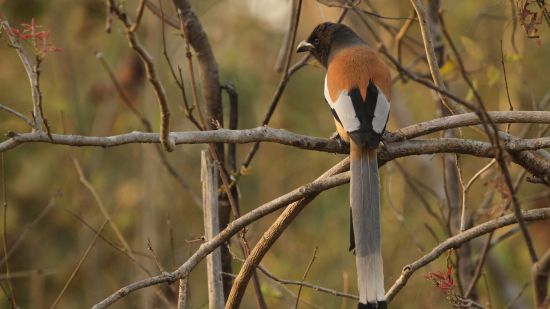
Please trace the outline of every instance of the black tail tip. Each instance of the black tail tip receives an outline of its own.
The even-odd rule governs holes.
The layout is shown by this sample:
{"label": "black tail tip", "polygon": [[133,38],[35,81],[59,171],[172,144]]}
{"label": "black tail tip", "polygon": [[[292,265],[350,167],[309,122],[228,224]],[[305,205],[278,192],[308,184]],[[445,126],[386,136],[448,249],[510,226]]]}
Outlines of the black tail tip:
{"label": "black tail tip", "polygon": [[386,301],[382,301],[380,302],[374,303],[370,303],[370,302],[366,304],[360,303],[358,303],[358,305],[357,309],[386,309],[388,308],[387,303]]}

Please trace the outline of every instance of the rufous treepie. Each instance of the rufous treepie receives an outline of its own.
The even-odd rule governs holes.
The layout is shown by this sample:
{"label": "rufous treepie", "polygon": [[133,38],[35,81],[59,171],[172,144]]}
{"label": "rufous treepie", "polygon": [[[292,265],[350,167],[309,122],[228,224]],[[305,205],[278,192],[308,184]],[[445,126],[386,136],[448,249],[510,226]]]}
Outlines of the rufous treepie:
{"label": "rufous treepie", "polygon": [[345,25],[326,22],[317,26],[307,40],[303,41],[298,45],[297,52],[310,52],[327,70],[324,86],[324,96],[331,109],[340,138],[350,145],[350,168],[351,172],[350,185],[351,225],[350,250],[355,250],[358,286],[360,298],[358,308],[387,308],[384,293],[383,263],[381,252],[380,219],[380,190],[377,159],[377,149],[388,120],[391,96],[391,76],[388,68],[375,51],[368,46],[358,35]]}

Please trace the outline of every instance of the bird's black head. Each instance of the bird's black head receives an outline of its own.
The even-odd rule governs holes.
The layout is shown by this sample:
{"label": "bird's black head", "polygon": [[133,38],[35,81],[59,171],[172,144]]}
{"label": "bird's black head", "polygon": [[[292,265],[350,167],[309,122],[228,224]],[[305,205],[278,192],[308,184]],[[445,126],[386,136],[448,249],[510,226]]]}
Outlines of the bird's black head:
{"label": "bird's black head", "polygon": [[333,55],[341,48],[356,44],[365,44],[350,28],[345,25],[328,22],[320,24],[313,30],[308,39],[300,43],[297,48],[297,52],[310,52],[323,66],[327,67],[330,57]]}

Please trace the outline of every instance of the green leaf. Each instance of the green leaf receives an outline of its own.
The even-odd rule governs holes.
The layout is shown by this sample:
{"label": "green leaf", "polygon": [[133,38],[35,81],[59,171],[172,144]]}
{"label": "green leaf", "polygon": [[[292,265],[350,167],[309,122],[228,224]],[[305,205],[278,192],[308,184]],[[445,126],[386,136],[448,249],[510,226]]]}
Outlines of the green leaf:
{"label": "green leaf", "polygon": [[491,87],[493,86],[499,81],[500,77],[500,72],[494,65],[490,65],[487,71],[487,78],[489,87]]}
{"label": "green leaf", "polygon": [[485,56],[485,54],[483,50],[476,42],[469,38],[465,36],[461,36],[460,39],[466,51],[471,57],[480,62],[484,60]]}
{"label": "green leaf", "polygon": [[505,54],[504,57],[505,62],[510,63],[517,62],[523,60],[523,56],[522,55],[517,53],[512,53],[514,54]]}
{"label": "green leaf", "polygon": [[443,78],[445,78],[449,77],[456,71],[457,67],[456,63],[451,59],[448,59],[441,68],[440,71],[441,74]]}

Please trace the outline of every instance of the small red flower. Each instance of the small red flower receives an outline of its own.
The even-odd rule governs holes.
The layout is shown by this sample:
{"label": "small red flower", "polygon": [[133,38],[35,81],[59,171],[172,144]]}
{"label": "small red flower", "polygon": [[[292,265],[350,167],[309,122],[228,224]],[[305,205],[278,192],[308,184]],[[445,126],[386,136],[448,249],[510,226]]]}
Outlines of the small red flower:
{"label": "small red flower", "polygon": [[51,31],[40,31],[35,34],[35,38],[36,38],[42,41],[47,41],[49,38],[51,33],[49,32]]}
{"label": "small red flower", "polygon": [[[18,28],[10,27],[6,24],[2,26],[6,34],[12,37],[17,40],[24,41],[30,41],[36,55],[42,57],[49,52],[59,52],[63,50],[57,47],[50,41],[51,35],[51,31],[47,30],[38,31],[42,26],[36,24],[36,23],[33,17],[30,24],[25,23],[21,25],[23,30],[21,32]],[[1,26],[0,30],[2,30]]]}
{"label": "small red flower", "polygon": [[453,290],[456,286],[454,281],[452,277],[452,270],[453,270],[452,266],[447,266],[447,272],[442,271],[428,272],[423,276],[428,280],[433,281],[437,288],[438,288],[444,292],[447,293]]}

